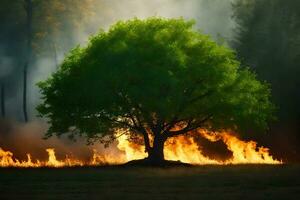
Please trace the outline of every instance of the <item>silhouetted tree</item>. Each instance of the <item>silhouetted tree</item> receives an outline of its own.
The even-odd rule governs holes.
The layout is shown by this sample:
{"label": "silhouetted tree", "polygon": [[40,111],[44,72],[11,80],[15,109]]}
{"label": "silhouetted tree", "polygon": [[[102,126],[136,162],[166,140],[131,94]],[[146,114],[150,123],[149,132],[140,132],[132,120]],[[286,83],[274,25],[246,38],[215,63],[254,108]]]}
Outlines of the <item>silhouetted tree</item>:
{"label": "silhouetted tree", "polygon": [[118,131],[123,131],[131,136],[140,135],[144,138],[145,149],[148,154],[148,159],[154,163],[160,163],[164,159],[163,150],[164,144],[167,138],[177,136],[201,128],[217,130],[222,129],[246,130],[255,128],[266,128],[267,122],[271,117],[273,107],[269,100],[269,90],[267,85],[256,80],[255,75],[248,70],[240,68],[240,64],[236,59],[233,51],[223,46],[219,46],[208,37],[192,30],[193,22],[180,19],[171,19],[151,18],[146,20],[136,19],[124,22],[119,22],[110,28],[109,32],[102,32],[91,38],[87,47],[83,48],[78,47],[71,51],[70,55],[65,59],[58,72],[54,73],[48,80],[39,84],[43,97],[43,102],[38,108],[39,113],[48,119],[51,126],[47,135],[68,133],[85,135],[89,139],[100,139],[106,136],[112,136]]}

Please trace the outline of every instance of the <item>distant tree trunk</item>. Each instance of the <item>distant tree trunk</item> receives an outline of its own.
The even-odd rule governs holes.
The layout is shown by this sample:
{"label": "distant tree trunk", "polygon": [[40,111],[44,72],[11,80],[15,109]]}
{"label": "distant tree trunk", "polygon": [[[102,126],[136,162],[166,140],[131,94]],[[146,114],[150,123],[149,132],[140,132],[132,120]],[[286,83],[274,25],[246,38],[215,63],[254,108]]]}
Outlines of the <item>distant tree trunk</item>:
{"label": "distant tree trunk", "polygon": [[1,115],[3,119],[5,116],[5,86],[3,82],[1,85]]}
{"label": "distant tree trunk", "polygon": [[28,121],[27,104],[27,84],[28,68],[31,58],[32,51],[31,47],[32,39],[32,19],[33,11],[32,0],[25,0],[25,11],[27,16],[26,21],[26,34],[27,40],[26,51],[26,55],[23,73],[23,109],[24,119],[26,123]]}
{"label": "distant tree trunk", "polygon": [[[59,66],[58,60],[57,51],[56,43],[53,35],[52,33],[51,35],[51,30],[49,26],[48,29],[48,33],[50,36],[49,40],[48,41],[50,49],[52,49],[54,58],[54,63],[57,70]],[[52,34],[52,38],[51,36]]]}
{"label": "distant tree trunk", "polygon": [[158,164],[163,162],[164,160],[164,144],[167,138],[164,137],[158,134],[158,135],[155,136],[154,139],[152,147],[149,149],[148,154],[148,159],[155,164]]}
{"label": "distant tree trunk", "polygon": [[56,43],[53,41],[52,40],[52,45],[54,56],[54,58],[56,69],[60,68],[59,67],[58,59],[57,52]]}
{"label": "distant tree trunk", "polygon": [[28,122],[27,106],[27,77],[28,63],[26,62],[24,66],[23,77],[23,107],[24,121],[27,122]]}

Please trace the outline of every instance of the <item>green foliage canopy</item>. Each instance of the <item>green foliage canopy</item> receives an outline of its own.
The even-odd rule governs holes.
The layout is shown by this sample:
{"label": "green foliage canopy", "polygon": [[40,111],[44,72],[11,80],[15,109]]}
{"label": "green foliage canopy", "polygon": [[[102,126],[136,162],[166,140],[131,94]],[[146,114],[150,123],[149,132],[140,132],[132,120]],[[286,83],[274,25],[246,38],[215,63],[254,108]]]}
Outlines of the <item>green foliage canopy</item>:
{"label": "green foliage canopy", "polygon": [[[256,128],[266,128],[268,120],[272,119],[273,106],[270,102],[270,93],[268,85],[257,80],[255,75],[246,68],[242,68],[233,51],[225,46],[219,46],[207,36],[193,29],[194,22],[181,19],[165,19],[156,17],[144,20],[134,19],[127,21],[121,21],[112,26],[107,32],[102,31],[98,34],[92,37],[86,47],[77,47],[66,57],[59,70],[46,81],[39,83],[43,101],[38,107],[39,113],[48,119],[51,126],[48,133],[48,137],[54,133],[58,135],[65,133],[81,134],[91,139],[114,133],[118,129],[130,130],[131,134],[138,134],[171,137],[199,128],[204,128],[216,130],[229,128],[235,130],[252,130]],[[174,130],[175,125],[182,128]]]}

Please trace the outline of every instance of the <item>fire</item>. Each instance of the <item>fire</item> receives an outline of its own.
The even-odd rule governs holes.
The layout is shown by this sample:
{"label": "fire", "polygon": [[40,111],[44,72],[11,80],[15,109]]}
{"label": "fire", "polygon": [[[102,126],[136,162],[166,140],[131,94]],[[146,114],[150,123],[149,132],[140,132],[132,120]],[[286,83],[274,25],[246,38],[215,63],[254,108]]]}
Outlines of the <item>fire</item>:
{"label": "fire", "polygon": [[213,142],[221,140],[226,146],[229,151],[232,152],[232,158],[226,161],[219,163],[220,164],[282,164],[282,161],[277,160],[272,157],[269,152],[269,149],[264,147],[258,147],[256,142],[252,141],[248,141],[248,142],[240,140],[240,139],[232,134],[226,132],[216,133],[210,133],[204,130],[200,130],[199,133],[205,138]]}
{"label": "fire", "polygon": [[122,136],[117,138],[118,142],[118,146],[117,144],[118,149],[119,149],[125,153],[126,161],[136,160],[145,158],[146,156],[147,158],[147,154],[145,151],[144,147],[141,145],[136,144],[129,141],[126,135],[122,135]]}
{"label": "fire", "polygon": [[177,161],[178,160],[185,163],[189,163],[197,165],[206,164],[222,164],[217,161],[218,160],[211,159],[203,155],[197,144],[192,137],[187,137],[183,136],[179,136],[175,138],[170,138],[166,143],[165,147],[164,152],[166,159],[171,160]]}
{"label": "fire", "polygon": [[[214,164],[218,165],[235,164],[282,164],[282,161],[277,160],[272,157],[269,152],[269,149],[264,147],[258,147],[256,142],[252,141],[243,141],[232,134],[227,132],[213,133],[204,130],[200,130],[197,132],[192,134],[179,136],[174,138],[171,138],[166,141],[164,149],[165,159],[170,160],[179,161],[196,165]],[[12,152],[4,150],[0,147],[0,167],[63,167],[86,166],[113,165],[125,163],[131,160],[142,159],[148,156],[144,149],[143,145],[134,143],[129,141],[127,135],[122,135],[116,139],[118,143],[117,148],[122,152],[118,154],[106,153],[100,153],[94,150],[90,162],[82,161],[67,155],[61,160],[57,159],[54,149],[51,148],[45,149],[48,154],[48,161],[33,160],[30,154],[27,154],[27,160],[19,160],[15,158]],[[206,156],[201,150],[193,134],[203,137],[212,142],[221,141],[225,144],[228,150],[232,152],[232,156],[229,160],[222,161]]]}
{"label": "fire", "polygon": [[[257,143],[253,141],[242,141],[232,134],[226,132],[216,133],[210,133],[204,130],[200,130],[195,134],[198,134],[210,141],[215,142],[221,140],[226,146],[229,151],[232,152],[232,157],[228,160],[224,161],[220,161],[213,158],[210,158],[202,153],[194,137],[190,137],[184,135],[173,138],[168,139],[165,144],[164,151],[165,159],[175,161],[179,161],[196,165],[215,164],[220,164],[218,165],[227,164],[282,164],[282,161],[277,160],[272,157],[269,152],[269,149],[264,147],[257,147]],[[119,143],[118,148],[126,153],[127,162],[128,161],[136,159],[141,159],[147,157],[147,155],[144,151],[144,147],[140,145],[130,143],[125,136],[119,138]]]}
{"label": "fire", "polygon": [[278,164],[282,163],[282,162],[275,159],[269,154],[269,149],[264,147],[257,147],[257,143],[253,141],[246,142],[238,139],[238,138],[232,135],[225,132],[221,133],[208,133],[204,131],[203,130],[202,135],[211,141],[213,141],[222,140],[227,146],[228,150],[230,150],[233,154],[233,158],[229,160],[225,163],[232,164],[245,164],[249,163],[264,164]]}

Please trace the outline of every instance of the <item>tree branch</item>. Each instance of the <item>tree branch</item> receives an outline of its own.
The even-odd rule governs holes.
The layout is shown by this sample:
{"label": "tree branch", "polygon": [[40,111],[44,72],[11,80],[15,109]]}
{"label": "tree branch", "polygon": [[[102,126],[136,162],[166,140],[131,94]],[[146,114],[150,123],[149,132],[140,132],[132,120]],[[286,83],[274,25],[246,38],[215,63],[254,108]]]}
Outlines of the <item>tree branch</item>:
{"label": "tree branch", "polygon": [[[174,117],[171,121],[171,122],[166,124],[163,128],[164,131],[168,131],[178,123],[185,120],[182,119],[178,120],[178,116],[188,107],[183,105],[189,105],[196,102],[205,97],[211,94],[214,91],[207,91],[207,92],[203,94],[193,98],[188,101],[187,100],[182,102],[178,110],[174,116]],[[190,94],[191,95],[194,91],[195,88],[193,88],[186,94]]]}
{"label": "tree branch", "polygon": [[197,122],[195,122],[193,123],[194,120],[190,120],[185,128],[182,129],[177,131],[167,131],[168,135],[168,137],[172,137],[180,135],[197,129],[203,127],[201,126],[213,116],[210,116],[212,115],[208,116],[201,120]]}
{"label": "tree branch", "polygon": [[193,98],[189,101],[190,104],[196,102],[201,99],[211,94],[213,92],[211,91],[207,91],[207,92],[203,94]]}

